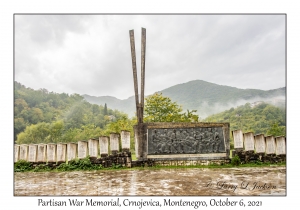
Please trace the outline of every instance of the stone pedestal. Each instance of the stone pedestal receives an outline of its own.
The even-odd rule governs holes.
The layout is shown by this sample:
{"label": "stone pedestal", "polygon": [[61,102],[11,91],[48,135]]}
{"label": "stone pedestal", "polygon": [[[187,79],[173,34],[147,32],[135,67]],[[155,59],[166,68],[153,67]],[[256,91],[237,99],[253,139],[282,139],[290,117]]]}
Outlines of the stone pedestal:
{"label": "stone pedestal", "polygon": [[109,144],[108,146],[109,138],[106,136],[101,136],[100,138],[99,136],[100,151],[100,155],[101,157],[105,157],[108,156],[109,152],[108,148]]}
{"label": "stone pedestal", "polygon": [[37,145],[35,144],[30,144],[28,148],[28,162],[35,163],[37,162]]}
{"label": "stone pedestal", "polygon": [[58,143],[57,146],[57,163],[62,163],[66,162],[66,156],[67,148],[67,144],[65,143]]}
{"label": "stone pedestal", "polygon": [[274,136],[267,136],[266,139],[266,154],[268,155],[275,154],[276,152],[276,147],[275,140]]}
{"label": "stone pedestal", "polygon": [[50,144],[47,144],[47,163],[52,163],[50,164],[56,163],[56,144],[52,143],[48,143]]}
{"label": "stone pedestal", "polygon": [[47,145],[45,144],[38,144],[37,147],[37,162],[40,163],[46,163],[47,161]]}
{"label": "stone pedestal", "polygon": [[243,149],[243,135],[242,130],[236,130],[232,131],[232,134],[234,142],[234,149]]}
{"label": "stone pedestal", "polygon": [[263,134],[259,134],[255,136],[255,150],[257,154],[264,154],[265,152],[266,147],[265,144],[265,138]]}
{"label": "stone pedestal", "polygon": [[99,158],[98,157],[98,156],[99,140],[94,139],[90,139],[88,142],[89,153],[89,157],[95,159]]}
{"label": "stone pedestal", "polygon": [[83,159],[87,157],[88,155],[88,142],[86,141],[78,141],[78,157],[79,159]]}
{"label": "stone pedestal", "polygon": [[110,149],[113,154],[119,152],[119,134],[113,133],[111,133],[110,136]]}
{"label": "stone pedestal", "polygon": [[14,162],[17,162],[19,160],[20,150],[20,146],[16,144],[14,146]]}
{"label": "stone pedestal", "polygon": [[285,137],[281,136],[279,137],[277,137],[275,138],[276,142],[276,155],[286,155],[286,144]]}
{"label": "stone pedestal", "polygon": [[250,132],[242,134],[244,135],[244,141],[245,151],[254,151],[254,136],[253,132]]}
{"label": "stone pedestal", "polygon": [[20,145],[20,158],[18,159],[28,161],[28,145],[27,144],[24,144]]}
{"label": "stone pedestal", "polygon": [[130,132],[128,131],[121,131],[121,139],[122,147],[122,151],[129,151],[130,149]]}
{"label": "stone pedestal", "polygon": [[69,161],[73,160],[77,158],[77,152],[78,144],[76,143],[68,143],[67,146],[67,157],[68,161]]}

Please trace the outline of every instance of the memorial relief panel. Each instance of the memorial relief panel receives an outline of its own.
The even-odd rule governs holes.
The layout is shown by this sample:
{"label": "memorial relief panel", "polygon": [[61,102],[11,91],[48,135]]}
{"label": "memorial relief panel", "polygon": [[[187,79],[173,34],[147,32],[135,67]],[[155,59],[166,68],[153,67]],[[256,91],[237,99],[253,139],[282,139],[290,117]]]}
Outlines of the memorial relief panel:
{"label": "memorial relief panel", "polygon": [[225,140],[222,127],[197,127],[191,128],[158,128],[148,129],[148,155],[163,154],[197,154],[218,153],[225,152]]}

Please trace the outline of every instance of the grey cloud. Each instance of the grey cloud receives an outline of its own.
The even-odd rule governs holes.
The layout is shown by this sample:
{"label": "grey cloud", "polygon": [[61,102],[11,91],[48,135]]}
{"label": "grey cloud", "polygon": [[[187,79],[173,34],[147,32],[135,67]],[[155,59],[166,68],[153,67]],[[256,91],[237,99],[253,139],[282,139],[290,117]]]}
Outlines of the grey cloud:
{"label": "grey cloud", "polygon": [[123,99],[133,95],[133,84],[129,37],[129,30],[134,29],[139,82],[140,80],[140,63],[141,27],[145,27],[147,31],[146,74],[146,94],[150,94],[176,84],[198,79],[223,85],[234,86],[240,88],[274,89],[285,85],[285,15],[155,15],[90,15],[84,16],[62,15],[60,16],[28,16],[16,17],[16,43],[15,47],[16,65],[15,74],[16,80],[34,88],[46,88],[58,92],[67,91],[98,96],[105,95],[112,95]]}

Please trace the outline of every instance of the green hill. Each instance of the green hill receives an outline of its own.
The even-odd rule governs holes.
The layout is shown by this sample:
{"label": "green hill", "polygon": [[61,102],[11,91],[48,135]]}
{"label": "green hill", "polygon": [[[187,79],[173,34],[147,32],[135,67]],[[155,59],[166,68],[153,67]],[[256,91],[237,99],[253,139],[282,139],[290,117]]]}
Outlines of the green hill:
{"label": "green hill", "polygon": [[[276,107],[270,104],[265,103],[260,101],[260,103],[254,104],[247,103],[247,104],[230,109],[217,114],[212,115],[206,118],[204,121],[209,122],[230,122],[230,130],[240,129],[244,132],[253,132],[256,134],[280,135],[285,135],[286,119],[286,113],[284,108]],[[276,130],[274,133],[274,128]]]}
{"label": "green hill", "polygon": [[[169,97],[172,101],[176,102],[183,107],[184,110],[188,109],[191,110],[197,110],[197,113],[202,119],[212,114],[218,113],[232,107],[236,107],[244,104],[248,102],[251,103],[258,101],[264,101],[278,106],[285,107],[285,95],[286,89],[285,87],[267,91],[255,89],[240,89],[233,87],[215,84],[200,80],[196,80],[185,83],[176,85],[160,91],[163,95]],[[120,100],[113,97],[106,96],[94,97],[96,96],[83,95],[84,98],[91,103],[94,103],[100,105],[107,103],[109,107],[125,112],[130,116],[133,116],[135,112],[135,101],[133,96],[125,100]]]}
{"label": "green hill", "polygon": [[35,90],[28,88],[18,82],[14,82],[14,140],[17,140],[17,135],[24,131],[26,127],[30,128],[30,126],[39,124],[45,129],[44,133],[48,132],[48,130],[53,128],[53,132],[56,130],[55,126],[61,127],[60,129],[66,130],[79,129],[87,125],[92,126],[95,130],[96,128],[103,129],[108,124],[127,115],[116,110],[111,109],[111,107],[105,108],[104,104],[99,106],[99,105],[89,103],[83,97],[78,94],[69,95],[65,93],[57,94],[59,93],[49,92],[45,89]]}

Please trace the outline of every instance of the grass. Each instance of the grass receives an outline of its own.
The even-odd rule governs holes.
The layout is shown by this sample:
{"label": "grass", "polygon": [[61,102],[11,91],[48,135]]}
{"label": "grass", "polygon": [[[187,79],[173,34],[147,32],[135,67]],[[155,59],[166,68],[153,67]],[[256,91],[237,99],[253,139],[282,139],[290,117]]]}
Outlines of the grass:
{"label": "grass", "polygon": [[263,167],[286,166],[285,162],[274,164],[269,163],[265,163],[258,161],[254,163],[241,164],[231,163],[220,165],[214,163],[207,165],[188,165],[190,166],[176,165],[178,166],[173,165],[167,166],[157,165],[150,167],[141,167],[127,168],[120,165],[113,165],[109,168],[105,168],[100,165],[92,164],[88,158],[78,160],[71,160],[68,164],[64,163],[60,164],[57,168],[51,168],[50,166],[43,164],[33,167],[31,163],[22,160],[15,163],[14,168],[14,172],[45,172],[50,171],[54,172],[75,171],[81,171],[104,170],[140,170],[147,169],[154,170],[158,169],[193,168],[226,168],[249,167]]}

